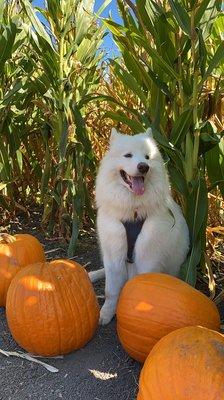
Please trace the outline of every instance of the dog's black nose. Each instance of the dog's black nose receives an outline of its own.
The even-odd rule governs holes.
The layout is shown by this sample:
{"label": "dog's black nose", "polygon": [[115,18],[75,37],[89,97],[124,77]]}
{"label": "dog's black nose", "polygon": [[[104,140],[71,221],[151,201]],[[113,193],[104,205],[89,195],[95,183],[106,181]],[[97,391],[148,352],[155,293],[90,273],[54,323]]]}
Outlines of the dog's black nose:
{"label": "dog's black nose", "polygon": [[143,174],[147,173],[149,169],[149,167],[146,163],[142,162],[140,162],[137,166],[138,171]]}

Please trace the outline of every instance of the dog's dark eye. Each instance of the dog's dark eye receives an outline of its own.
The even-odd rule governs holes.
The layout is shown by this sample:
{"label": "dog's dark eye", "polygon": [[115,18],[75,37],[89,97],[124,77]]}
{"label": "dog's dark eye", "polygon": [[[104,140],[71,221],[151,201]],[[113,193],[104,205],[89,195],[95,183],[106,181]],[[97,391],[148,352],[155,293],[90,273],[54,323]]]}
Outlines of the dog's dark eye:
{"label": "dog's dark eye", "polygon": [[149,156],[147,155],[145,155],[145,159],[149,160]]}
{"label": "dog's dark eye", "polygon": [[124,157],[129,158],[133,157],[132,156],[132,154],[130,153],[128,153],[124,155]]}

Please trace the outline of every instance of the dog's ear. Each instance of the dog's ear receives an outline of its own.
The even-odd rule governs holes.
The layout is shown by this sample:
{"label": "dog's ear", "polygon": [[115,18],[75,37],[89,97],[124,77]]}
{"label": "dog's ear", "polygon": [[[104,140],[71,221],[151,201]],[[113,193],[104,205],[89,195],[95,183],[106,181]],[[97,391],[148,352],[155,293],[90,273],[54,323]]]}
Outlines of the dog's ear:
{"label": "dog's ear", "polygon": [[149,126],[149,129],[148,127],[145,133],[146,136],[152,138],[153,138],[153,135],[152,130]]}
{"label": "dog's ear", "polygon": [[119,137],[122,135],[114,128],[112,128],[111,132],[110,141],[110,145]]}

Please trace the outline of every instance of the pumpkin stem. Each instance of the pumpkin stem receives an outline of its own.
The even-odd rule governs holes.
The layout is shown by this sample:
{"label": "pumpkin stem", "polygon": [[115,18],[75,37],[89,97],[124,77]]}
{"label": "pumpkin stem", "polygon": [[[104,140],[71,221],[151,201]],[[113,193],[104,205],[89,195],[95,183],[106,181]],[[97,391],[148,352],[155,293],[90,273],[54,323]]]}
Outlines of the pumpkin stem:
{"label": "pumpkin stem", "polygon": [[5,233],[1,233],[0,236],[0,244],[7,244],[15,242],[16,238],[15,240],[15,237],[9,234]]}

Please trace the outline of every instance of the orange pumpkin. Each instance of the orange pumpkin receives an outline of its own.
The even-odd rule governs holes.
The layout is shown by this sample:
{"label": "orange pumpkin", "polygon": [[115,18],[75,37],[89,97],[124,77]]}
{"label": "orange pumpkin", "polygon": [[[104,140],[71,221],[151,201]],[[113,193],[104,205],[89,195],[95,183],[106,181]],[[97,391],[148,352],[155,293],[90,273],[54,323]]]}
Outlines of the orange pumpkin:
{"label": "orange pumpkin", "polygon": [[141,372],[139,390],[137,400],[203,400],[207,399],[212,400],[223,400],[224,396],[224,337],[218,332],[201,327],[186,327],[177,330],[169,334],[160,340],[155,346],[148,357]]}
{"label": "orange pumpkin", "polygon": [[77,263],[67,260],[54,260],[56,261],[34,264],[29,266],[20,271],[12,281],[8,291],[6,306],[7,321],[13,337],[19,345],[29,352],[44,356],[51,356],[65,354],[82,347],[92,338],[97,327],[99,316],[99,306],[91,283],[87,273],[84,268]]}
{"label": "orange pumpkin", "polygon": [[40,262],[45,261],[45,257],[43,247],[37,239],[31,235],[27,234],[17,234],[13,236],[4,233],[0,235],[0,306],[5,306],[6,300],[7,291],[12,279],[16,275],[19,270],[28,265],[36,262]]}
{"label": "orange pumpkin", "polygon": [[139,361],[143,362],[157,341],[170,332],[174,330],[185,326],[200,325],[216,330],[220,329],[220,318],[217,308],[214,303],[203,294],[186,283],[179,279],[169,275],[157,273],[150,273],[136,276],[132,280],[128,281],[122,290],[119,300],[117,310],[117,329],[119,338],[123,346],[130,356]]}

